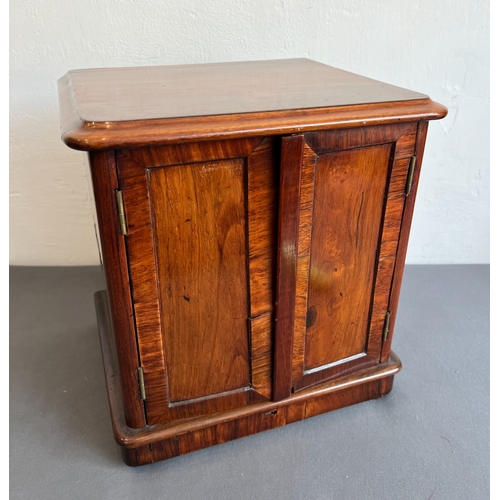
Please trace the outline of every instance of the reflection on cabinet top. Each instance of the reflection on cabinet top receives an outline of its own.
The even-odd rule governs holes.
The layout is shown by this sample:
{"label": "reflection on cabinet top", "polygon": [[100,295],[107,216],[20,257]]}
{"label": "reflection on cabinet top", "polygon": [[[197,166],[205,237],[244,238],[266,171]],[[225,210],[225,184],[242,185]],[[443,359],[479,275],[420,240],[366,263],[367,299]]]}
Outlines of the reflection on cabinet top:
{"label": "reflection on cabinet top", "polygon": [[84,150],[107,149],[118,147],[154,145],[160,143],[227,138],[255,135],[293,133],[314,130],[440,118],[446,114],[445,108],[431,100],[425,95],[354,74],[306,59],[281,60],[169,66],[74,70],[69,72],[59,80],[59,92],[63,140],[72,148]]}

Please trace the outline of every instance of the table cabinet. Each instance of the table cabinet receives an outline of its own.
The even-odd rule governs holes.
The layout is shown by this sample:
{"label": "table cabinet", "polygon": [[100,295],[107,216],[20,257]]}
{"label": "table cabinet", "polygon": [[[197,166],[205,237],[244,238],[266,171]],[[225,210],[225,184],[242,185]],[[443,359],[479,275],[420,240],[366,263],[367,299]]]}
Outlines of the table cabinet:
{"label": "table cabinet", "polygon": [[445,117],[446,109],[425,96],[307,60],[297,60],[71,71],[59,81],[62,139],[71,147],[88,152],[98,222],[100,249],[108,289],[95,295],[114,434],[129,466],[149,463],[279,426],[387,394],[402,364],[390,348],[428,121]]}

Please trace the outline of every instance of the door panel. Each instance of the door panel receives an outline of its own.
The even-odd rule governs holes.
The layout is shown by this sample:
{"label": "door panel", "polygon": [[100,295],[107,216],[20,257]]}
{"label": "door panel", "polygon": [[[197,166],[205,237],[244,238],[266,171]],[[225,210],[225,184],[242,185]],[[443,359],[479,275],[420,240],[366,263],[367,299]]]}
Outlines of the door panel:
{"label": "door panel", "polygon": [[305,372],[345,359],[364,355],[368,339],[370,307],[381,226],[381,220],[388,175],[391,144],[321,155],[317,162],[309,276],[309,288],[306,325]]}
{"label": "door panel", "polygon": [[192,399],[247,387],[250,383],[247,320],[248,291],[246,271],[246,222],[244,188],[244,160],[234,159],[152,169],[149,174],[151,203],[154,208],[154,230],[157,241],[157,262],[169,386],[169,399],[171,403]]}
{"label": "door panel", "polygon": [[248,139],[189,145],[122,151],[117,153],[118,174],[124,199],[128,230],[126,241],[140,360],[145,379],[147,420],[149,424],[194,417],[239,407],[269,399],[271,394],[273,289],[273,269],[275,265],[276,217],[276,175],[275,140]]}
{"label": "door panel", "polygon": [[[405,198],[405,186],[409,163],[415,147],[416,124],[397,124],[388,126],[379,126],[305,134],[301,170],[301,183],[299,225],[296,272],[296,291],[293,315],[293,339],[290,390],[296,392],[304,388],[379,362],[385,318],[388,308]],[[288,211],[296,210],[296,205],[281,209],[280,217],[288,217]],[[275,365],[275,372],[286,371],[286,367]],[[280,334],[279,321],[277,317],[276,336]],[[282,297],[277,295],[278,310]],[[284,143],[292,138],[282,138]],[[287,164],[286,157],[282,167]]]}

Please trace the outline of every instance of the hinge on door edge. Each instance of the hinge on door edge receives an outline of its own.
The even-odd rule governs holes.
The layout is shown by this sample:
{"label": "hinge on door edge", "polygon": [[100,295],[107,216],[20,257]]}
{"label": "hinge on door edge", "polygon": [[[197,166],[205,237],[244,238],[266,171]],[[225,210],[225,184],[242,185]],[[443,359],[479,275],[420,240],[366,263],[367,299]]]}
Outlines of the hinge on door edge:
{"label": "hinge on door edge", "polygon": [[146,393],[145,388],[144,375],[143,368],[139,366],[138,371],[138,380],[140,399],[142,400],[146,400]]}
{"label": "hinge on door edge", "polygon": [[382,340],[384,343],[387,339],[390,325],[390,313],[388,310],[386,313],[383,330]]}
{"label": "hinge on door edge", "polygon": [[127,228],[125,216],[125,211],[124,206],[123,195],[122,191],[118,189],[119,190],[115,190],[115,194],[117,209],[117,213],[119,222],[120,232],[123,236],[127,234]]}
{"label": "hinge on door edge", "polygon": [[407,196],[411,193],[412,185],[414,174],[416,163],[416,157],[415,155],[411,157],[408,171],[407,180],[405,188],[405,195]]}

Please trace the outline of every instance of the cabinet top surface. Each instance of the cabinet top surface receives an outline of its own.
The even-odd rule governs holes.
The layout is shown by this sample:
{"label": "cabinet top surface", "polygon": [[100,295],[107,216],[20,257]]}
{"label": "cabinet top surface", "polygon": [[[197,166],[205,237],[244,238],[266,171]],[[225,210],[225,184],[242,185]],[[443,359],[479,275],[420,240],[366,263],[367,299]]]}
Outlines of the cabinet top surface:
{"label": "cabinet top surface", "polygon": [[[63,140],[75,148],[71,131],[82,128],[88,130],[102,129],[110,130],[117,127],[137,130],[138,123],[148,121],[165,122],[169,120],[247,114],[274,114],[281,112],[298,114],[298,110],[326,109],[340,107],[356,107],[369,104],[430,100],[425,95],[354,74],[306,59],[288,59],[284,60],[167,66],[73,70],[59,80],[59,92]],[[104,149],[90,146],[85,148],[82,144],[76,149]]]}
{"label": "cabinet top surface", "polygon": [[76,70],[69,72],[76,105],[82,120],[98,122],[154,119],[299,109],[421,99],[427,96],[331,67],[306,59],[289,59],[285,60],[145,67]]}

